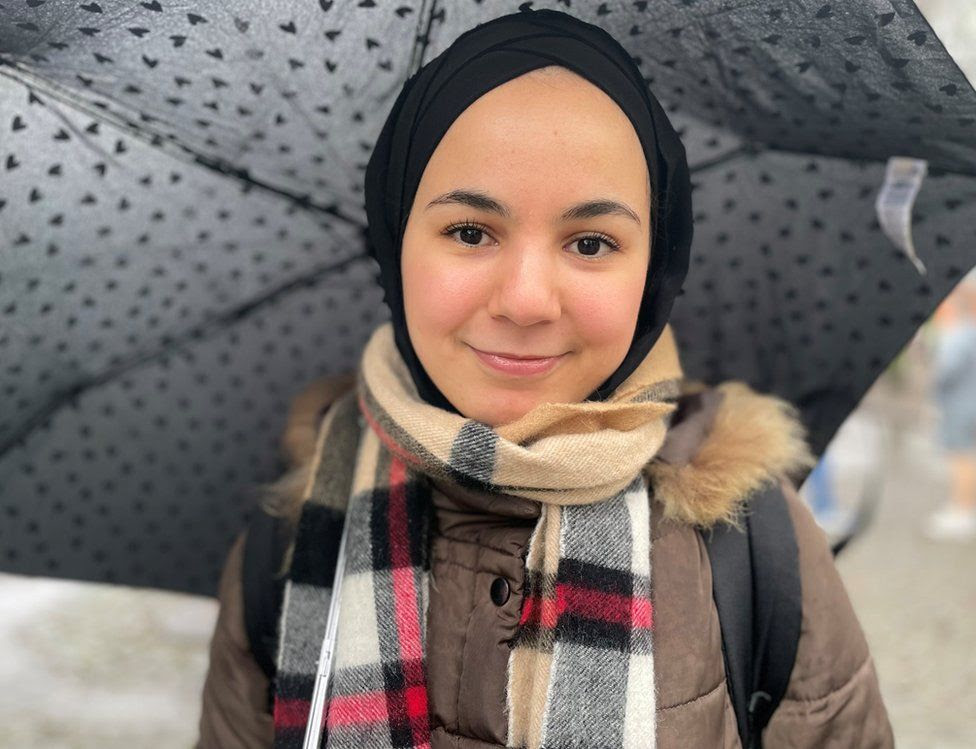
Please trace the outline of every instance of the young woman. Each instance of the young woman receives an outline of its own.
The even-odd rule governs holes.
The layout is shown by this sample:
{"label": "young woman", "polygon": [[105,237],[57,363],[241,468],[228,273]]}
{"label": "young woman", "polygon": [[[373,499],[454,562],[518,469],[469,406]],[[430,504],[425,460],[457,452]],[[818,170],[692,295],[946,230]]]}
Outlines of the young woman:
{"label": "young woman", "polygon": [[221,606],[203,698],[200,747],[301,746],[309,715],[337,565],[342,574],[323,743],[330,747],[741,747],[726,680],[708,557],[697,528],[736,520],[756,490],[780,482],[796,530],[802,591],[802,628],[789,686],[765,733],[766,746],[891,747],[893,741],[868,648],[823,536],[786,477],[810,458],[791,406],[734,382],[708,388],[685,381],[667,319],[686,272],[692,232],[689,175],[681,142],[629,56],[608,33],[560,12],[533,11],[502,17],[468,31],[406,83],[381,133],[367,170],[366,201],[372,251],[379,264],[391,320],[373,331],[355,376],[318,380],[294,401],[284,442],[295,466],[269,496],[269,509],[282,518],[287,540],[279,574],[286,580],[271,669],[261,667],[245,627],[241,536],[230,552],[220,585]]}

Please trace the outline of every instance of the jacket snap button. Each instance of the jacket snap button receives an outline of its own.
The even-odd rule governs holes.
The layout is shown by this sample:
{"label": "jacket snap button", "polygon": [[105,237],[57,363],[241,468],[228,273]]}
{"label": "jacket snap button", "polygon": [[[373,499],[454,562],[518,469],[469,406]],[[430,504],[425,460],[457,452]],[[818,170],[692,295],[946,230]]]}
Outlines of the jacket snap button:
{"label": "jacket snap button", "polygon": [[508,600],[510,592],[509,584],[506,578],[502,577],[496,577],[492,582],[490,591],[491,599],[497,606],[501,606]]}

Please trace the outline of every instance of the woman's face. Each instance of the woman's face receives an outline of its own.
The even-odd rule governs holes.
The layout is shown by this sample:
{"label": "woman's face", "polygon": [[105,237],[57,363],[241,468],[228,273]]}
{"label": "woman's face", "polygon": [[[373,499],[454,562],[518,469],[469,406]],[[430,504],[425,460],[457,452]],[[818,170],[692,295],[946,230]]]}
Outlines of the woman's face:
{"label": "woman's face", "polygon": [[[404,233],[401,266],[406,323],[413,347],[434,384],[463,415],[495,427],[517,419],[541,402],[581,402],[619,366],[631,344],[648,268],[650,236],[650,188],[648,170],[638,137],[626,114],[600,88],[562,67],[552,67],[530,72],[493,89],[475,101],[452,124],[425,167]],[[515,361],[534,357],[559,357],[548,361]]]}

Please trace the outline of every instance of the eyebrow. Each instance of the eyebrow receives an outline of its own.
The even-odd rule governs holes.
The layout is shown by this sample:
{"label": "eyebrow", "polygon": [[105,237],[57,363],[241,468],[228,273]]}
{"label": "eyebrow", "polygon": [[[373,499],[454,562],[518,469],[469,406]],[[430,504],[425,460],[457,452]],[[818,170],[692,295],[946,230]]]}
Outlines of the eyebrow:
{"label": "eyebrow", "polygon": [[[428,203],[425,210],[435,205],[454,204],[466,205],[482,211],[494,213],[506,218],[510,217],[511,213],[507,206],[482,192],[471,190],[459,189],[447,192],[435,198]],[[563,221],[586,219],[609,214],[623,215],[630,218],[641,226],[641,221],[636,212],[625,204],[611,199],[595,199],[578,203],[565,210],[560,217]]]}

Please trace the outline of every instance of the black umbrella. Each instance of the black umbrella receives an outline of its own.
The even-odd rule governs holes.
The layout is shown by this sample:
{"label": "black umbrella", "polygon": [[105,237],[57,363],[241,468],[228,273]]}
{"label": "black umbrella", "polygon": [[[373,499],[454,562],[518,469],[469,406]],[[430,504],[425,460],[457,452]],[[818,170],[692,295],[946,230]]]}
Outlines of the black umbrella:
{"label": "black umbrella", "polygon": [[[652,2],[328,2],[293,4],[93,0],[85,3],[11,0],[0,5],[0,554],[4,570],[212,593],[226,549],[254,504],[252,487],[280,474],[279,438],[290,397],[317,376],[351,370],[370,331],[386,317],[373,262],[364,256],[362,181],[372,142],[404,80],[472,25],[520,8],[558,8],[606,28],[630,50],[681,132],[693,167],[696,233],[691,272],[673,319],[688,374],[711,381],[737,377],[799,404],[818,452],[889,361],[976,259],[976,93],[910,0],[809,1],[671,0]],[[927,175],[887,183],[888,237],[875,206],[892,156]],[[912,238],[925,269],[923,275],[906,251]]]}

